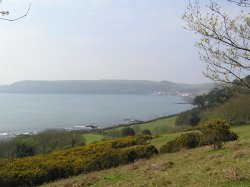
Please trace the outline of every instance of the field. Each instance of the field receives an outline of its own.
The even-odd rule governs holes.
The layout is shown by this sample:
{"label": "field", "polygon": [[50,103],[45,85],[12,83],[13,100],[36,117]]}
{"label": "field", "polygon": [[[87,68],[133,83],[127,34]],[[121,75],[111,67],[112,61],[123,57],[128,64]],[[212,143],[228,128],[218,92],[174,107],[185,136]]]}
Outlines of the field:
{"label": "field", "polygon": [[[174,131],[178,131],[187,127],[176,127],[175,124],[176,116],[171,117],[162,119],[158,119],[154,121],[140,124],[133,125],[129,126],[135,129],[140,131],[137,133],[141,133],[142,130],[147,129],[151,131],[154,135],[161,134],[164,132]],[[94,143],[100,141],[104,139],[110,139],[111,137],[96,133],[86,133],[88,134],[83,134],[84,139],[85,137],[86,143],[87,144],[89,144]],[[110,128],[104,131],[107,134],[112,131],[121,131],[124,127],[119,126],[119,127]],[[169,136],[173,136],[172,134]]]}
{"label": "field", "polygon": [[[190,150],[183,150],[179,152],[170,154],[168,153],[159,155],[147,160],[139,160],[132,164],[97,172],[94,172],[76,177],[51,183],[43,186],[53,187],[62,186],[68,187],[79,186],[160,186],[227,186],[250,186],[250,171],[249,167],[250,161],[250,125],[245,126],[238,126],[232,127],[232,130],[239,135],[239,140],[237,141],[226,143],[221,150],[214,150],[209,146],[202,147]],[[158,138],[152,140],[150,143],[159,147],[163,144],[179,135],[181,133],[169,133],[163,135]]]}
{"label": "field", "polygon": [[[183,129],[189,128],[191,126],[175,126],[175,123],[177,116],[172,116],[170,117],[169,117],[161,119],[157,119],[152,121],[139,124],[131,125],[126,125],[127,128],[128,127],[134,128],[134,129],[138,135],[139,134],[145,129],[146,129],[150,130],[153,135],[157,135],[167,132],[179,131]],[[118,131],[122,132],[121,131],[125,126],[124,124],[124,126],[120,126],[106,129],[105,132],[105,133],[110,134],[111,132]]]}
{"label": "field", "polygon": [[103,135],[99,134],[94,134],[91,133],[87,134],[83,134],[84,139],[86,140],[86,144],[88,144],[95,143],[95,142],[103,140],[105,138],[107,138]]}

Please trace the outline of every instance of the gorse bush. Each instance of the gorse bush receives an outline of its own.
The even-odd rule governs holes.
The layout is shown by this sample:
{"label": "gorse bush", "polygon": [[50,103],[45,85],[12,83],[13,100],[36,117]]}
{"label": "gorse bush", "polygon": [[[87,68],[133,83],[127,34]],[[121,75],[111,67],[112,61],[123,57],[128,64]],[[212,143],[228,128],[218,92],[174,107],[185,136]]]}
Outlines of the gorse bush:
{"label": "gorse bush", "polygon": [[127,137],[117,139],[113,141],[109,141],[112,143],[112,148],[116,149],[119,148],[123,148],[132,146],[137,145],[141,145],[141,143],[138,143],[137,138],[136,136],[136,138],[131,136],[127,136]]}
{"label": "gorse bush", "polygon": [[189,133],[181,134],[176,140],[178,145],[183,148],[187,148],[190,149],[195,148],[199,146],[200,146],[201,138],[201,134],[197,132],[191,132]]}
{"label": "gorse bush", "polygon": [[137,159],[149,158],[153,155],[158,153],[158,151],[154,146],[146,145],[137,145],[136,141],[136,137],[127,137],[126,140],[122,139],[101,142],[81,147],[77,147],[61,151],[54,152],[49,154],[13,159],[0,160],[0,186],[6,187],[11,186],[15,187],[22,186],[34,186],[60,178],[64,178],[82,173],[104,169],[118,166],[118,165],[130,163]]}
{"label": "gorse bush", "polygon": [[160,152],[163,153],[170,153],[179,151],[181,148],[185,148],[189,149],[198,147],[204,145],[213,145],[214,149],[216,149],[220,148],[223,144],[223,142],[233,141],[238,139],[238,135],[235,133],[230,131],[230,125],[228,125],[224,120],[218,120],[220,119],[215,120],[212,120],[202,124],[195,128],[201,132],[191,132],[183,134],[176,138],[175,140],[168,142],[160,148]]}
{"label": "gorse bush", "polygon": [[160,148],[160,152],[163,153],[171,153],[180,151],[181,148],[185,148],[190,149],[195,148],[199,146],[200,146],[201,140],[201,134],[197,132],[192,132],[188,133],[182,134],[174,140],[168,142]]}
{"label": "gorse bush", "polygon": [[201,131],[203,140],[202,144],[213,145],[215,149],[222,147],[223,142],[225,142],[237,140],[238,136],[234,133],[230,131],[230,125],[224,120],[217,119],[215,120],[211,120],[200,125],[198,128]]}
{"label": "gorse bush", "polygon": [[168,142],[160,148],[160,152],[163,153],[171,153],[180,151],[180,146],[179,146],[177,141],[175,140],[173,140]]}
{"label": "gorse bush", "polygon": [[140,135],[135,137],[131,136],[128,136],[123,138],[119,138],[114,140],[107,141],[112,143],[112,148],[116,149],[119,148],[123,148],[132,146],[137,145],[142,145],[146,144],[147,141],[153,138],[151,137],[153,136],[145,135]]}

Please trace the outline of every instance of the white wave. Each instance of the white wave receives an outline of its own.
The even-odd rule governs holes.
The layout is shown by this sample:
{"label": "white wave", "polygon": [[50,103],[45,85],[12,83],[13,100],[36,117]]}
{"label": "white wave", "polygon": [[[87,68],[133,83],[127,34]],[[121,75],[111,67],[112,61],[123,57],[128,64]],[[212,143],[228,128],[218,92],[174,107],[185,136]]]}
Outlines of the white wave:
{"label": "white wave", "polygon": [[4,133],[0,133],[0,136],[7,136],[11,134],[5,132]]}
{"label": "white wave", "polygon": [[83,129],[90,129],[90,127],[82,126],[74,126],[74,128]]}

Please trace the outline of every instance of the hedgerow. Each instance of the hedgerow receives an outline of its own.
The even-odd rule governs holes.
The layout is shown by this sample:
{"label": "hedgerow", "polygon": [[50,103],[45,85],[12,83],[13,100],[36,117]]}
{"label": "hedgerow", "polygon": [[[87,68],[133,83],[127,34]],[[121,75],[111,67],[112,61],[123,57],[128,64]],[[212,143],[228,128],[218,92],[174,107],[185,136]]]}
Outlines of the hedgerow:
{"label": "hedgerow", "polygon": [[29,157],[12,159],[0,160],[0,186],[9,187],[16,186],[32,186],[41,184],[52,181],[59,178],[64,178],[82,173],[115,167],[122,164],[130,163],[138,159],[149,158],[153,155],[158,153],[158,151],[154,146],[146,145],[138,145],[136,141],[136,137],[126,137],[125,139],[111,140],[85,146],[73,148],[48,154],[40,155]]}

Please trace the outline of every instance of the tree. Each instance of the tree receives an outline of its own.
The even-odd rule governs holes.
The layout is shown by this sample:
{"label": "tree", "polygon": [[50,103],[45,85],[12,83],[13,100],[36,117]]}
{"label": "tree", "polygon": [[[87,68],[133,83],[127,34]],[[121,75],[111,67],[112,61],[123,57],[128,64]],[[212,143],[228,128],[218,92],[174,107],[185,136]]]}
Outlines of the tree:
{"label": "tree", "polygon": [[13,152],[12,153],[12,157],[22,157],[31,156],[35,155],[36,152],[35,147],[35,142],[33,140],[25,138],[25,136],[21,135],[12,140],[11,143],[12,148],[11,148]]}
{"label": "tree", "polygon": [[[223,11],[220,5],[213,0],[211,0],[205,6],[198,1],[200,0],[190,0],[187,10],[182,19],[187,23],[186,29],[194,32],[200,36],[200,40],[195,44],[200,50],[199,57],[206,65],[206,70],[202,73],[207,77],[218,83],[235,84],[240,85],[246,88],[250,91],[250,85],[244,78],[250,74],[250,15],[249,10],[250,4],[249,0],[228,0],[235,9],[239,11],[238,15],[233,17]],[[239,81],[232,81],[236,79]]]}
{"label": "tree", "polygon": [[122,136],[135,136],[135,132],[133,128],[128,127],[123,129],[122,130]]}
{"label": "tree", "polygon": [[248,0],[227,0],[230,2],[235,3],[240,6],[246,7],[250,7],[250,4]]}
{"label": "tree", "polygon": [[147,129],[144,129],[142,132],[143,135],[152,135],[151,131]]}

